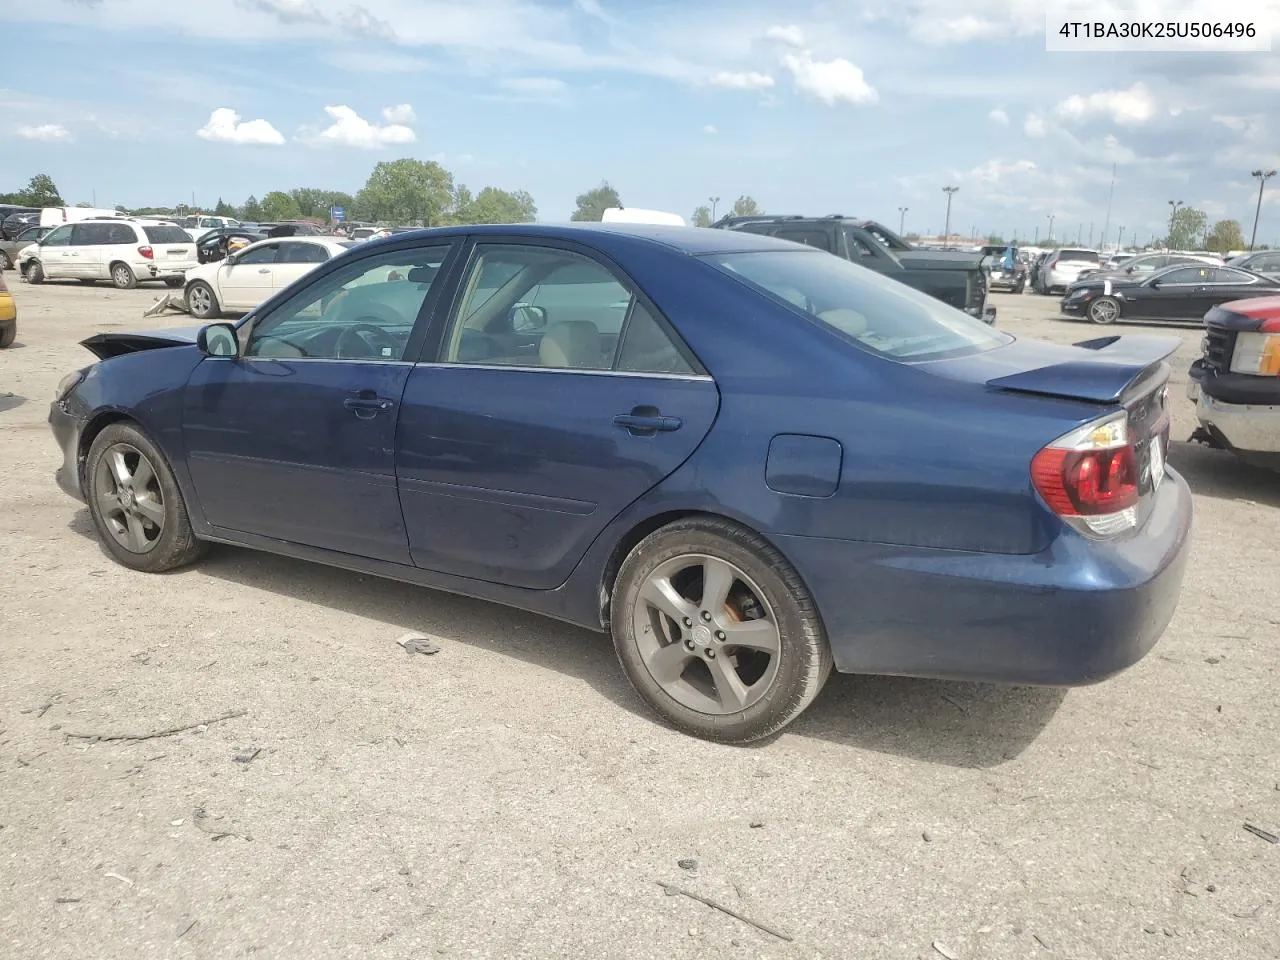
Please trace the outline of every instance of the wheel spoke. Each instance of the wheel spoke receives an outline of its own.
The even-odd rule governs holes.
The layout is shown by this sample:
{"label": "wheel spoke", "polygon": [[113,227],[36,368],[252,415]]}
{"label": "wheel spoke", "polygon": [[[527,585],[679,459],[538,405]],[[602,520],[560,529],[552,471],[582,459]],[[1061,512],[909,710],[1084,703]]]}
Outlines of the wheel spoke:
{"label": "wheel spoke", "polygon": [[112,474],[117,487],[122,487],[128,484],[131,476],[126,463],[123,451],[115,449],[110,452],[109,459]]}
{"label": "wheel spoke", "polygon": [[677,641],[659,648],[648,657],[646,664],[650,673],[657,682],[664,687],[679,680],[688,662],[694,655],[681,642]]}
{"label": "wheel spoke", "polygon": [[703,589],[701,601],[701,607],[714,613],[722,610],[727,602],[729,593],[736,579],[735,571],[726,562],[708,557],[703,564]]}
{"label": "wheel spoke", "polygon": [[136,499],[136,507],[138,511],[158,527],[162,526],[165,516],[165,511],[163,506],[148,494]]}
{"label": "wheel spoke", "polygon": [[706,661],[715,685],[717,696],[722,706],[733,711],[741,710],[746,705],[748,693],[747,688],[737,674],[729,657],[722,656]]}
{"label": "wheel spoke", "polygon": [[778,630],[770,620],[762,618],[724,626],[726,636],[725,645],[744,648],[775,654],[780,651],[780,642]]}
{"label": "wheel spoke", "polygon": [[124,516],[127,527],[129,548],[135,552],[140,553],[145,552],[147,545],[144,527],[141,519],[136,513],[125,511]]}
{"label": "wheel spoke", "polygon": [[133,480],[135,487],[139,490],[145,490],[155,477],[153,469],[148,461],[145,457],[139,456],[138,462],[133,474]]}
{"label": "wheel spoke", "polygon": [[684,618],[692,619],[696,612],[694,605],[682,597],[667,577],[656,577],[647,581],[640,593],[640,599],[651,607],[655,608],[682,626]]}

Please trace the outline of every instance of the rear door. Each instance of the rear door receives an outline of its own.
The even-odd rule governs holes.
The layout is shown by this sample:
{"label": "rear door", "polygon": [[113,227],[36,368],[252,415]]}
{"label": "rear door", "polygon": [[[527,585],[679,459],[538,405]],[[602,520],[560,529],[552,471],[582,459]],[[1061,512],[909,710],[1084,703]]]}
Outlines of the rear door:
{"label": "rear door", "polygon": [[273,287],[278,290],[283,288],[300,279],[331,257],[327,247],[319,243],[297,240],[281,243],[280,250],[273,267]]}
{"label": "rear door", "polygon": [[656,309],[625,275],[581,246],[533,241],[474,246],[449,319],[427,361],[414,367],[405,392],[396,442],[396,468],[412,559],[420,567],[459,576],[536,589],[551,589],[563,583],[593,540],[627,506],[663,480],[692,454],[713,423],[720,402],[716,387]]}
{"label": "rear door", "polygon": [[225,261],[219,270],[218,280],[219,294],[222,305],[230,309],[249,310],[261,303],[272,294],[274,287],[274,269],[281,242],[275,241],[268,243],[260,243]]}

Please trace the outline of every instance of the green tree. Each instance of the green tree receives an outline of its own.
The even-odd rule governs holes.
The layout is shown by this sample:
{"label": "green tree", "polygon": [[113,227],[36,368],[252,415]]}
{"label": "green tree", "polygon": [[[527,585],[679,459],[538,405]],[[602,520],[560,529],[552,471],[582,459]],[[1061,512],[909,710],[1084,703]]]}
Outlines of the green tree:
{"label": "green tree", "polygon": [[225,202],[219,197],[213,212],[215,216],[234,218],[236,213],[235,208]]}
{"label": "green tree", "polygon": [[299,207],[301,217],[328,219],[333,207],[343,207],[350,216],[353,199],[350,194],[338,191],[325,190],[316,188],[296,188],[289,193]]}
{"label": "green tree", "polygon": [[537,214],[536,205],[531,195],[523,190],[512,192],[493,187],[484,187],[469,205],[470,216],[468,222],[485,224],[502,223],[523,223],[535,221]]}
{"label": "green tree", "polygon": [[239,213],[239,219],[250,222],[260,222],[267,219],[264,215],[262,206],[255,196],[251,195],[240,208]]}
{"label": "green tree", "polygon": [[474,219],[476,214],[474,207],[475,197],[465,184],[459,184],[454,191],[451,213],[447,219],[454,224],[468,224],[478,222]]}
{"label": "green tree", "polygon": [[609,207],[622,207],[620,195],[607,181],[602,181],[600,185],[576,197],[576,208],[571,217],[571,221],[588,222],[597,222],[602,219],[604,211]]}
{"label": "green tree", "polygon": [[1184,206],[1177,209],[1172,218],[1171,229],[1165,245],[1170,249],[1188,249],[1198,246],[1207,224],[1207,215],[1199,209]]}
{"label": "green tree", "polygon": [[764,214],[755,200],[748,195],[742,195],[734,202],[731,212],[733,216],[754,216]]}
{"label": "green tree", "polygon": [[1006,243],[1004,239],[1000,234],[991,233],[985,239],[985,243],[991,245],[1002,245]]}
{"label": "green tree", "polygon": [[267,221],[272,222],[298,219],[301,215],[297,201],[291,195],[278,191],[272,191],[265,195],[261,204],[264,217]]}
{"label": "green tree", "polygon": [[1209,232],[1206,246],[1209,251],[1221,253],[1226,253],[1231,250],[1242,250],[1246,246],[1240,223],[1235,220],[1220,220],[1213,225]]}
{"label": "green tree", "polygon": [[707,205],[702,205],[696,208],[691,218],[692,225],[696,227],[710,227],[712,224],[711,210]]}
{"label": "green tree", "polygon": [[66,205],[51,177],[46,174],[37,174],[31,178],[26,188],[13,195],[12,202],[31,207],[57,207]]}
{"label": "green tree", "polygon": [[453,179],[451,174],[436,162],[410,159],[379,162],[357,196],[355,205],[362,218],[403,223],[420,220],[428,226],[439,225],[451,214],[454,203]]}

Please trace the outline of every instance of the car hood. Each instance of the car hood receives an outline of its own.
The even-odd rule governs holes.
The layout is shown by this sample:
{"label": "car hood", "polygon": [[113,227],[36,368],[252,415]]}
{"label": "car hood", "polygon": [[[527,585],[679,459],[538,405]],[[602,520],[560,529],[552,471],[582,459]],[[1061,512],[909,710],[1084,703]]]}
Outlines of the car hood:
{"label": "car hood", "polygon": [[103,360],[129,353],[169,347],[194,345],[201,325],[147,331],[100,333],[81,341],[81,345]]}
{"label": "car hood", "polygon": [[967,271],[979,271],[983,257],[980,254],[956,251],[912,250],[910,251],[893,251],[894,256],[908,269],[921,269]]}
{"label": "car hood", "polygon": [[1080,342],[1071,346],[1030,339],[1019,339],[999,348],[970,356],[928,363],[927,367],[932,373],[952,379],[982,384],[996,390],[1080,400],[1096,403],[1116,403],[1121,401],[1129,387],[1157,367],[1181,345],[1180,337],[1137,336],[1113,336]]}

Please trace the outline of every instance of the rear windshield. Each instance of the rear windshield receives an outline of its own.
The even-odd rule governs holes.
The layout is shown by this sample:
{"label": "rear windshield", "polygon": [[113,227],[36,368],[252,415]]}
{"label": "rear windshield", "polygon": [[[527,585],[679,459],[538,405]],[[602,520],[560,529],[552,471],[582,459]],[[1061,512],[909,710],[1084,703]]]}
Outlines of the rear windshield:
{"label": "rear windshield", "polygon": [[1069,261],[1099,263],[1099,255],[1096,251],[1064,249],[1060,253],[1059,261]]}
{"label": "rear windshield", "polygon": [[963,355],[991,349],[1009,342],[1013,339],[963,312],[878,273],[828,254],[804,251],[769,251],[710,255],[704,258],[722,271],[846,337],[862,349],[895,360],[916,361]]}
{"label": "rear windshield", "polygon": [[193,243],[191,236],[182,228],[171,225],[161,225],[157,226],[144,226],[143,230],[150,244],[188,244]]}

